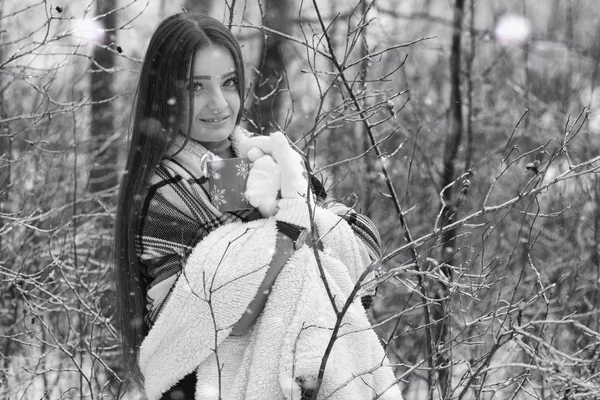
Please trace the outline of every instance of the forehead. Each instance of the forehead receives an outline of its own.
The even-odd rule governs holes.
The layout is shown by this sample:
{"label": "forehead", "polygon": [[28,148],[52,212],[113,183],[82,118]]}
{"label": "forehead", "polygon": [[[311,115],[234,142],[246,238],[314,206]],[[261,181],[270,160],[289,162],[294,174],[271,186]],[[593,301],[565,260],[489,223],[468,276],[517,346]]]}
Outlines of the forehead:
{"label": "forehead", "polygon": [[236,70],[235,64],[233,58],[226,48],[215,46],[211,46],[204,48],[197,51],[194,58],[194,67],[193,76],[203,76],[218,77]]}

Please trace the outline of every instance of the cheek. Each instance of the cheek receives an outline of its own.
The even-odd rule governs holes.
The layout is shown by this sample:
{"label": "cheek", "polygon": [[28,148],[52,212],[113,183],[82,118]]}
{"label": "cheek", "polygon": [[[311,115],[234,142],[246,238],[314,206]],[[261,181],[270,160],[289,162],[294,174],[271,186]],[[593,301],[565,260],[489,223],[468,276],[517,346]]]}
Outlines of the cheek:
{"label": "cheek", "polygon": [[192,109],[190,111],[193,115],[202,114],[202,113],[209,102],[210,101],[206,97],[201,95],[198,95],[194,97],[194,101]]}
{"label": "cheek", "polygon": [[193,105],[194,106],[190,108],[189,101],[185,100],[183,105],[182,112],[181,114],[185,116],[188,119],[191,114],[192,118],[198,113],[198,112],[202,110],[203,105],[203,101],[199,95],[198,97],[194,98]]}
{"label": "cheek", "polygon": [[[182,101],[182,105],[179,112],[179,124],[181,128],[182,129],[186,132],[187,132],[190,116],[190,111],[189,102],[186,98]],[[192,118],[193,116],[193,111],[192,113]]]}
{"label": "cheek", "polygon": [[230,92],[232,93],[228,93],[226,98],[230,108],[234,111],[236,112],[239,110],[240,106],[240,101],[239,94],[236,92]]}

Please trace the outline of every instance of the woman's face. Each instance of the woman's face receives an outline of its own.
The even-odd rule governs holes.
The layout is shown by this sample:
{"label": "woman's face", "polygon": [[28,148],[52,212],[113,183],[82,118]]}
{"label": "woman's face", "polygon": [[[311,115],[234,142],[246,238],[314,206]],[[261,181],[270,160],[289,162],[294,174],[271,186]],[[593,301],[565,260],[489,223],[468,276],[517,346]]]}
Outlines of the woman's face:
{"label": "woman's face", "polygon": [[[210,46],[197,52],[194,59],[193,82],[190,88],[187,82],[184,87],[183,100],[183,111],[179,121],[179,127],[182,133],[188,134],[190,112],[192,120],[191,128],[189,134],[191,138],[201,142],[217,142],[227,139],[234,129],[236,120],[240,109],[240,99],[237,72],[232,56],[224,47]],[[189,91],[192,91],[193,101],[193,108],[190,110],[189,99]]]}

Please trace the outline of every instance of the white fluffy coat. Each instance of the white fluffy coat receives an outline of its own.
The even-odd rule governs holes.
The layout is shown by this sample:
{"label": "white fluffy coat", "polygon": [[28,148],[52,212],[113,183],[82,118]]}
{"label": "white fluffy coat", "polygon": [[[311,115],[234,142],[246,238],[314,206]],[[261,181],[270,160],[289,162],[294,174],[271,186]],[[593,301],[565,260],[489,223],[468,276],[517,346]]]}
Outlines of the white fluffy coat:
{"label": "white fluffy coat", "polygon": [[[140,367],[145,377],[146,393],[149,400],[155,400],[187,374],[198,370],[197,400],[222,398],[230,400],[255,399],[300,399],[299,377],[309,383],[316,378],[336,320],[331,303],[324,287],[312,249],[306,245],[294,253],[280,273],[272,289],[265,307],[252,329],[244,336],[230,336],[231,328],[241,317],[258,290],[271,259],[276,237],[275,217],[246,223],[234,223],[218,228],[199,243],[190,256],[168,301],[142,345],[140,353]],[[361,400],[377,397],[383,399],[402,399],[380,342],[371,327],[358,298],[349,309],[329,358],[318,399]],[[316,208],[315,219],[325,250],[320,255],[326,279],[340,309],[364,268],[359,251],[360,246],[350,227],[341,219],[329,211]],[[281,210],[276,219],[307,226],[307,206],[303,199],[287,200],[280,201]],[[216,358],[222,368],[217,368]]]}

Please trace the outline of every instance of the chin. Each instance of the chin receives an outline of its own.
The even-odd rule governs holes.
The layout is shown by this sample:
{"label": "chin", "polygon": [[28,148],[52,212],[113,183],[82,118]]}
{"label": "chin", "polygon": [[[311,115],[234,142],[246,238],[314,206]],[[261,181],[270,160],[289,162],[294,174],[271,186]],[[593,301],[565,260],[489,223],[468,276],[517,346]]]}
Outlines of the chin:
{"label": "chin", "polygon": [[200,142],[219,142],[228,139],[233,132],[233,127],[227,129],[224,128],[217,131],[207,132],[202,132],[197,134],[191,133],[190,137]]}
{"label": "chin", "polygon": [[217,142],[222,141],[229,138],[229,137],[233,132],[233,128],[235,127],[231,126],[233,127],[220,129],[218,131],[214,131],[205,136],[206,137],[207,137],[206,141],[210,141]]}

